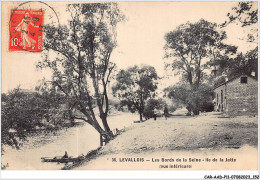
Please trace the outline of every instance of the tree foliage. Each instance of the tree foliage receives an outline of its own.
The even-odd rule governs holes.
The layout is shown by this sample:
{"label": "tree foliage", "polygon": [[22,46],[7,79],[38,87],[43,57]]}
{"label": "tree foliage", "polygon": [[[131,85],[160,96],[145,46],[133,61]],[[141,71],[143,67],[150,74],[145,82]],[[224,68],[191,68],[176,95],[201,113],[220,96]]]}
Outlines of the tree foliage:
{"label": "tree foliage", "polygon": [[155,68],[151,66],[145,65],[141,65],[143,66],[134,66],[129,68],[125,70],[121,70],[117,75],[116,79],[117,81],[115,85],[112,87],[114,96],[118,97],[120,100],[122,102],[132,109],[133,108],[137,109],[140,115],[140,120],[142,120],[143,113],[145,105],[146,100],[149,98],[153,97],[155,94],[155,90],[157,89],[157,85],[156,81],[158,78]]}
{"label": "tree foliage", "polygon": [[169,87],[164,91],[168,91],[168,97],[174,100],[175,101],[177,101],[186,106],[186,107],[189,112],[193,112],[195,115],[199,114],[199,111],[211,111],[215,108],[214,107],[212,103],[213,91],[211,87],[204,84],[203,84],[198,88],[196,90],[192,90],[186,85],[188,84],[179,84]]}
{"label": "tree foliage", "polygon": [[50,93],[29,92],[25,92],[19,88],[15,88],[17,89],[12,90],[6,94],[2,94],[2,99],[1,106],[2,104],[1,115],[1,125],[2,129],[1,134],[2,139],[1,144],[12,146],[19,148],[19,140],[25,140],[27,135],[38,126],[38,127],[45,126],[42,122],[43,118],[48,121],[52,121],[52,124],[56,124],[60,123],[63,118],[60,108],[60,104],[64,101],[62,96],[54,95]]}
{"label": "tree foliage", "polygon": [[230,23],[236,22],[237,21],[241,23],[242,27],[247,26],[249,26],[258,22],[258,12],[257,3],[252,1],[248,1],[246,2],[239,2],[237,6],[232,8],[232,11],[227,14],[229,21],[227,21],[222,25],[224,26]]}
{"label": "tree foliage", "polygon": [[210,65],[214,65],[214,61],[222,57],[227,54],[236,52],[236,47],[227,45],[222,42],[226,37],[226,32],[217,32],[217,24],[209,22],[202,19],[198,22],[193,24],[188,22],[179,26],[174,30],[166,34],[165,37],[166,42],[165,49],[166,52],[165,55],[166,58],[172,58],[173,60],[171,64],[172,69],[183,75],[192,88],[198,88],[203,78],[204,73],[202,72]]}
{"label": "tree foliage", "polygon": [[[256,47],[246,53],[237,53],[235,57],[225,57],[214,62],[216,66],[218,66],[216,73],[217,77],[214,84],[217,85],[225,82],[225,77],[232,78],[238,75],[242,74],[251,75],[251,72],[255,72],[255,79],[258,75],[258,47],[256,44]],[[238,2],[237,6],[233,7],[231,12],[227,13],[229,20],[222,24],[222,27],[225,27],[232,23],[235,23],[240,26],[251,30],[247,33],[247,42],[259,44],[256,41],[258,36],[257,31],[258,33],[257,21],[258,23],[258,13],[257,2],[247,1],[249,2]]]}
{"label": "tree foliage", "polygon": [[166,103],[161,99],[157,99],[151,98],[153,99],[149,99],[146,104],[144,110],[143,114],[145,118],[149,118],[153,117],[154,113],[154,109],[160,110],[164,110],[164,108],[166,105]]}
{"label": "tree foliage", "polygon": [[242,74],[250,76],[252,72],[255,72],[255,77],[257,80],[258,74],[258,49],[256,48],[250,51],[245,54],[241,53],[237,54],[238,55],[233,58],[229,58],[220,60],[217,62],[218,68],[218,76],[215,81],[215,85],[221,84],[221,83],[225,82],[225,77],[221,75],[224,74],[227,78],[232,78],[234,77]]}
{"label": "tree foliage", "polygon": [[222,24],[222,27],[225,27],[232,23],[234,23],[238,25],[241,25],[241,27],[249,27],[251,28],[248,34],[246,39],[248,43],[249,42],[257,44],[258,34],[258,28],[257,24],[258,20],[258,9],[257,2],[252,1],[248,1],[246,2],[238,2],[238,5],[232,8],[231,13],[230,11],[227,15],[229,19]]}
{"label": "tree foliage", "polygon": [[[44,50],[45,54],[42,61],[38,64],[38,68],[50,68],[52,71],[52,85],[58,88],[67,98],[70,102],[70,109],[76,109],[86,116],[80,118],[88,123],[96,129],[100,133],[111,133],[110,129],[107,122],[107,118],[109,107],[107,88],[111,78],[115,64],[110,61],[110,57],[117,44],[116,37],[116,28],[118,23],[122,21],[124,17],[121,13],[116,3],[90,3],[86,4],[83,3],[79,4],[69,4],[66,11],[70,14],[69,26],[64,25],[58,28],[50,26],[45,27],[45,33]],[[95,113],[93,104],[96,104],[102,124],[99,124]]]}

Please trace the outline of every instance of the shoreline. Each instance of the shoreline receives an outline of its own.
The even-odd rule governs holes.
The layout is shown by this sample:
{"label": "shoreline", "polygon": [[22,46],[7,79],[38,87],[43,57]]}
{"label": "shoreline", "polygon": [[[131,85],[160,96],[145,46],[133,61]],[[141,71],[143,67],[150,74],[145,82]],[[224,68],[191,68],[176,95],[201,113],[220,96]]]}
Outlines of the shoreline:
{"label": "shoreline", "polygon": [[[62,168],[60,169],[63,170],[72,170],[74,168],[79,166],[83,163],[88,162],[92,160],[98,156],[100,154],[98,154],[101,148],[102,148],[101,146],[96,149],[89,151],[83,159],[78,162],[74,163],[71,165],[66,165]],[[79,156],[78,158],[80,158]]]}

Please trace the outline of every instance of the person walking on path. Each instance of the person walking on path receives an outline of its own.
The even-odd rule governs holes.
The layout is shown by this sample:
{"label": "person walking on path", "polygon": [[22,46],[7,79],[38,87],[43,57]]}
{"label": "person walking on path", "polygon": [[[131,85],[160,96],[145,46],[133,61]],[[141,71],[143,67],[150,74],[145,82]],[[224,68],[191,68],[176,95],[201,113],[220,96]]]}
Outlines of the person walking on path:
{"label": "person walking on path", "polygon": [[167,106],[165,106],[164,111],[165,120],[167,120],[168,113],[168,109]]}
{"label": "person walking on path", "polygon": [[154,120],[156,120],[158,111],[155,107],[153,110]]}

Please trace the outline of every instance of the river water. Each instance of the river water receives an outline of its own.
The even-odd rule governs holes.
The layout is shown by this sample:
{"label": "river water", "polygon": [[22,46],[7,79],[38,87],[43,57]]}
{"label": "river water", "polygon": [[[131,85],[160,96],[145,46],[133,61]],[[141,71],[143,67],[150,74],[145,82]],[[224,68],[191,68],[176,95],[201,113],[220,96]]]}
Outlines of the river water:
{"label": "river water", "polygon": [[[69,156],[79,156],[99,147],[100,143],[99,141],[100,137],[98,133],[93,127],[86,123],[82,123],[82,124],[76,127],[72,127],[67,129],[64,129],[46,134],[42,134],[28,138],[28,141],[24,143],[20,150],[13,149],[9,147],[4,147],[5,151],[2,157],[2,165],[8,163],[8,167],[6,169],[32,170],[36,169],[41,170],[45,170],[49,169],[54,170],[61,169],[65,164],[51,163],[41,162],[41,157],[46,157],[63,156],[66,150]],[[110,116],[108,118],[108,122],[111,130],[116,128],[121,129],[128,127],[133,125],[134,120],[138,120],[138,115],[129,113],[121,113],[116,115]]]}

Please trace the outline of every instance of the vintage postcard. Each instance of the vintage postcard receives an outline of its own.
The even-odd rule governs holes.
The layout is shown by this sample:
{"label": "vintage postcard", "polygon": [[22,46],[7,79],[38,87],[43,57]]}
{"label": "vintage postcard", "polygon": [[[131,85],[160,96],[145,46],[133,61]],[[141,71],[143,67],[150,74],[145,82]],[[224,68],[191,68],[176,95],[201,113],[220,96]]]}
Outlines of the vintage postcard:
{"label": "vintage postcard", "polygon": [[[46,1],[18,1],[3,1],[1,16],[2,29],[1,52],[1,170],[12,170],[179,170],[258,170],[258,1],[229,1],[215,2],[209,1],[133,2],[106,1],[102,2]],[[259,179],[258,175],[245,175],[244,178]]]}

